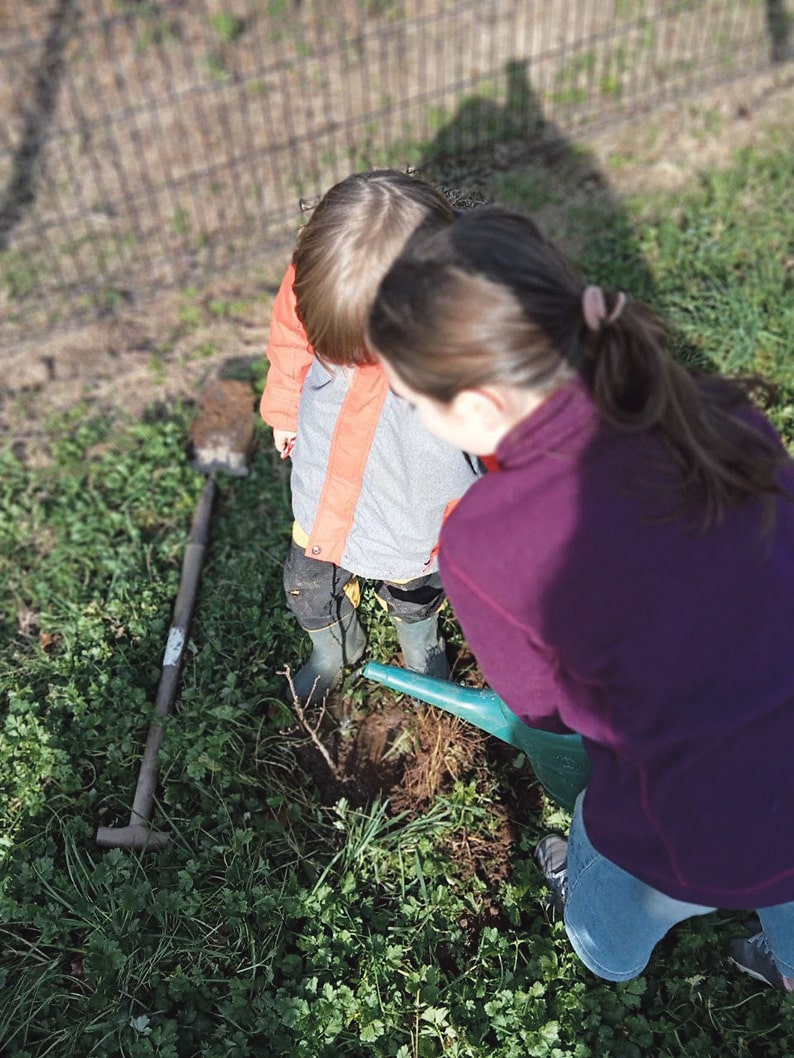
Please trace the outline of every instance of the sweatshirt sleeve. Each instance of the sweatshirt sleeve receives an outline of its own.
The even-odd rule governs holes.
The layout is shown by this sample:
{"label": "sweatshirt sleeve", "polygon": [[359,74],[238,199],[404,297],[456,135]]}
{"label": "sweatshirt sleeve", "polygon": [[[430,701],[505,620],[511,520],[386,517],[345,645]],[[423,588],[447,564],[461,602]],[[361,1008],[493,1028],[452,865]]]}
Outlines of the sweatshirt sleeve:
{"label": "sweatshirt sleeve", "polygon": [[530,726],[556,733],[568,733],[570,729],[561,718],[561,710],[570,715],[570,707],[576,708],[560,676],[555,656],[534,634],[501,609],[497,602],[478,586],[446,551],[442,541],[439,558],[442,581],[456,616],[487,683],[503,700],[510,710]]}
{"label": "sweatshirt sleeve", "polygon": [[265,354],[270,364],[265,387],[260,403],[260,415],[273,429],[296,430],[298,405],[305,378],[314,358],[314,354],[298,315],[295,296],[293,288],[295,276],[294,265],[290,264],[275,299],[271,313],[269,339]]}

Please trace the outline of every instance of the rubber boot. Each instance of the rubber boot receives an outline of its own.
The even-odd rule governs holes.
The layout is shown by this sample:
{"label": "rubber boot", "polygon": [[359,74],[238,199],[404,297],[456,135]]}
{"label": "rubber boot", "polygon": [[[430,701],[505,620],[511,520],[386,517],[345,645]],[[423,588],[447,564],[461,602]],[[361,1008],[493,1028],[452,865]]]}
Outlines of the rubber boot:
{"label": "rubber boot", "polygon": [[355,610],[340,621],[319,630],[306,630],[313,644],[309,659],[293,678],[294,689],[298,699],[305,700],[310,696],[316,703],[339,682],[344,667],[356,663],[363,655],[366,644],[366,637]]}
{"label": "rubber boot", "polygon": [[421,621],[410,623],[396,618],[394,622],[406,669],[445,680],[449,678],[450,670],[446,654],[445,644],[438,627],[438,613]]}

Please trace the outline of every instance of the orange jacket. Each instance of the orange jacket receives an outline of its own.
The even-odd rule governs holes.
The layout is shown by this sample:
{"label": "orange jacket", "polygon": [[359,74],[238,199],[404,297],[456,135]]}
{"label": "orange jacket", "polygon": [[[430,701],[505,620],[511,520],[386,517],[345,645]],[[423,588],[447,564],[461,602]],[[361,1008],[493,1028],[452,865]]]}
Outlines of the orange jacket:
{"label": "orange jacket", "polygon": [[298,316],[294,291],[295,269],[291,263],[286,273],[274,302],[271,314],[269,338],[266,355],[270,365],[265,389],[260,400],[260,413],[265,422],[273,428],[296,432],[298,403],[305,378],[314,358],[314,354]]}
{"label": "orange jacket", "polygon": [[[356,370],[344,408],[344,415],[340,414],[335,435],[343,424],[349,442],[343,445],[334,444],[330,453],[325,483],[319,506],[322,516],[317,519],[306,548],[306,554],[340,565],[343,548],[349,532],[371,442],[389,386],[384,373],[378,365]],[[266,355],[270,364],[266,386],[259,405],[262,419],[275,429],[297,431],[298,406],[305,379],[315,355],[298,316],[294,290],[295,270],[292,263],[286,273],[274,303],[271,318],[269,340]]]}
{"label": "orange jacket", "polygon": [[[370,539],[392,536],[391,555],[386,556],[382,568],[374,558],[380,576],[387,580],[399,565],[404,579],[422,574],[436,542],[444,507],[459,497],[478,475],[464,456],[425,432],[408,407],[399,402],[399,415],[405,417],[404,429],[397,435],[405,453],[406,476],[400,481],[384,476],[376,458],[370,459],[374,440],[389,400],[388,428],[394,430],[394,398],[380,364],[332,370],[344,373],[347,387],[333,423],[322,422],[330,439],[318,440],[312,453],[313,462],[323,461],[321,476],[312,480],[310,491],[320,495],[311,524],[303,525],[297,509],[295,518],[308,537],[305,554],[345,567],[344,559],[363,552],[351,544],[354,521],[361,530],[362,509],[359,505],[366,473],[368,504],[372,505],[373,488],[383,496],[382,526],[367,524]],[[259,411],[272,428],[298,432],[298,410],[307,377],[316,359],[298,316],[293,286],[295,274],[292,264],[287,271],[273,305],[266,355],[270,365]],[[410,536],[415,558],[397,558],[393,552],[400,549],[393,541],[402,535],[401,521],[410,521]],[[311,445],[312,439],[297,434],[292,486],[301,456],[299,445]],[[367,577],[372,546],[353,571]],[[328,444],[328,451],[317,452],[318,444]],[[423,560],[417,557],[420,548],[425,547]],[[296,497],[299,510],[302,497]]]}

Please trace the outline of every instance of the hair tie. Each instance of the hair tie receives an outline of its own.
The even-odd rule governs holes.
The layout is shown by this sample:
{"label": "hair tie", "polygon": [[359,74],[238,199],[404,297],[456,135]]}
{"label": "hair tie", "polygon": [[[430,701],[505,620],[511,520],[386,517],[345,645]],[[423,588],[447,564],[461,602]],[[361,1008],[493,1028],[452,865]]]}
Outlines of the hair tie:
{"label": "hair tie", "polygon": [[603,324],[613,324],[620,317],[626,302],[626,296],[622,291],[617,294],[615,305],[611,313],[607,314],[606,303],[603,290],[598,286],[589,286],[584,289],[581,300],[584,319],[588,328],[594,331],[600,330]]}

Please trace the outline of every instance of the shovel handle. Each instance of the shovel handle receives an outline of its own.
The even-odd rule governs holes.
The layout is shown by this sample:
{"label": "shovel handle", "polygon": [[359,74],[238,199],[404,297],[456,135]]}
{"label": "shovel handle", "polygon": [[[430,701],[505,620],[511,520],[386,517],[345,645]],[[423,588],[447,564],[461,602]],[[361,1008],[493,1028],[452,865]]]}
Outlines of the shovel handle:
{"label": "shovel handle", "polygon": [[[175,697],[189,628],[201,573],[216,489],[215,478],[208,476],[194,514],[183,560],[181,578],[162,663],[162,670],[155,701],[155,719],[150,727],[142,758],[131,811],[129,828],[135,828],[135,833],[150,820],[158,776],[158,757],[164,734],[164,726],[160,721],[169,714]],[[104,833],[109,828],[100,828]]]}

